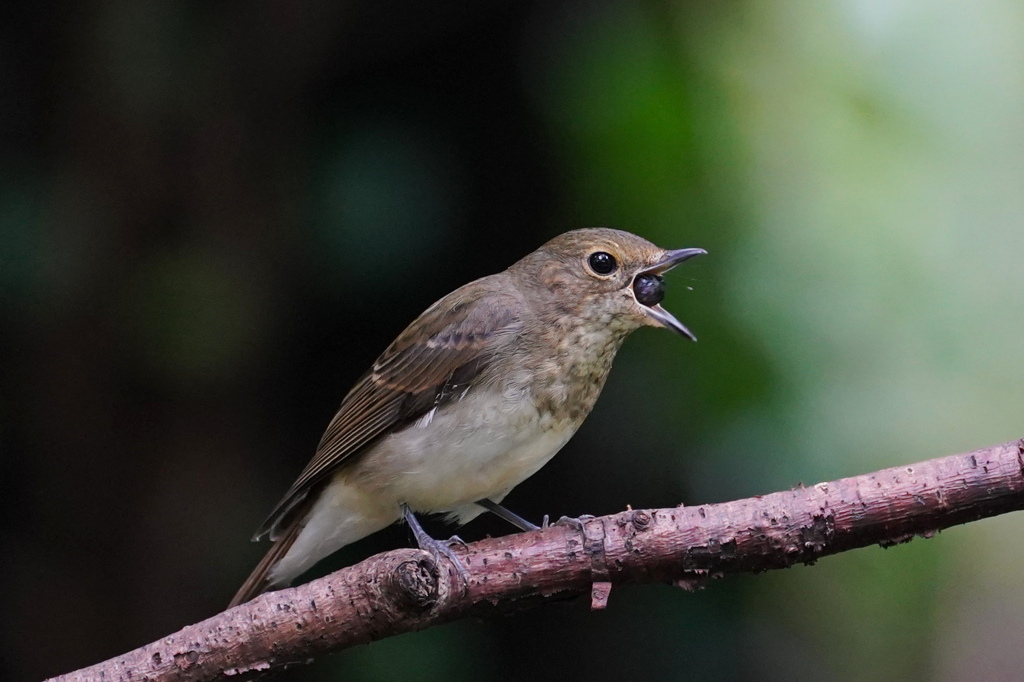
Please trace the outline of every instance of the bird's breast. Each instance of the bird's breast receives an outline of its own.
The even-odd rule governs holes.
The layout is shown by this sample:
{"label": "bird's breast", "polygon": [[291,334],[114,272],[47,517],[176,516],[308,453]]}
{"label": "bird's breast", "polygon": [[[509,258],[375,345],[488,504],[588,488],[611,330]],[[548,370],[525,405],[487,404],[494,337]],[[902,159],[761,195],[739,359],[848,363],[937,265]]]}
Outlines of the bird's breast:
{"label": "bird's breast", "polygon": [[381,497],[408,504],[417,511],[442,512],[485,498],[502,495],[534,473],[555,455],[572,436],[579,424],[538,406],[530,382],[513,382],[498,385],[478,386],[447,404],[430,411],[403,429],[384,438],[345,474],[353,483],[375,491]]}
{"label": "bird's breast", "polygon": [[338,473],[388,504],[408,503],[415,511],[445,512],[484,498],[500,498],[547,463],[574,434],[592,408],[603,387],[615,355],[625,335],[608,323],[562,330],[552,329],[528,352],[510,354],[490,366],[469,388],[378,442],[353,465]]}
{"label": "bird's breast", "polygon": [[537,388],[535,395],[540,409],[560,416],[579,425],[589,414],[602,390],[616,355],[629,330],[618,326],[610,315],[608,319],[599,318],[595,324],[579,325],[568,327],[555,334],[549,354],[536,368],[534,379]]}

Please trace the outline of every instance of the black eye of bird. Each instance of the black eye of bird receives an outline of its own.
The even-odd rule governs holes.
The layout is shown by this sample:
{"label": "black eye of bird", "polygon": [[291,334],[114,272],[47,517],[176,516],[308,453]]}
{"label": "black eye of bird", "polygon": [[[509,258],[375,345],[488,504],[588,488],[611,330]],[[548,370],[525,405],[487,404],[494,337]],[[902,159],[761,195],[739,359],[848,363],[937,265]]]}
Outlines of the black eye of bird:
{"label": "black eye of bird", "polygon": [[594,272],[600,275],[606,275],[610,274],[616,270],[618,264],[614,256],[606,252],[600,251],[590,255],[589,260],[589,265]]}
{"label": "black eye of bird", "polygon": [[642,274],[636,277],[633,286],[635,296],[637,301],[642,304],[648,306],[653,306],[659,303],[663,300],[665,293],[664,284],[661,277],[653,274]]}

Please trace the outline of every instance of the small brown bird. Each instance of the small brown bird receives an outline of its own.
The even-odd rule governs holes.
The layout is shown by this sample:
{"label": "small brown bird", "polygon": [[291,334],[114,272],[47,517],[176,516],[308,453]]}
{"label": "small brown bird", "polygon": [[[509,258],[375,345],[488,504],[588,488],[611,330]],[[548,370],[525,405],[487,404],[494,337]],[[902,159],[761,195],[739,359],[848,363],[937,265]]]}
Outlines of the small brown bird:
{"label": "small brown bird", "polygon": [[664,296],[662,274],[687,259],[707,252],[696,248],[666,251],[631,233],[605,228],[575,230],[556,237],[503,272],[470,282],[432,305],[400,334],[343,400],[310,461],[253,539],[269,535],[274,544],[231,602],[235,606],[267,590],[286,585],[327,555],[405,517],[421,548],[448,556],[461,569],[447,544],[431,539],[420,527],[413,513],[445,513],[460,525],[489,510],[525,531],[537,528],[498,504],[513,488],[538,470],[566,444],[591,410],[605,382],[616,353],[628,334],[642,326],[667,327],[695,341],[689,330],[659,304]]}

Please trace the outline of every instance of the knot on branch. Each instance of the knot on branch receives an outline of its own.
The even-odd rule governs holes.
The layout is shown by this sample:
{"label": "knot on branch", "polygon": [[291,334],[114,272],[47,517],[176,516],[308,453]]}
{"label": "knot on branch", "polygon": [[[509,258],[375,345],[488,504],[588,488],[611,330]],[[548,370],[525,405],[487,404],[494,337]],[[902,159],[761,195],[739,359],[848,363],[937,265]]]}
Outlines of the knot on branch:
{"label": "knot on branch", "polygon": [[440,592],[439,579],[439,572],[435,563],[426,558],[421,558],[400,562],[387,576],[388,585],[397,605],[416,611],[426,611],[433,607],[438,601]]}
{"label": "knot on branch", "polygon": [[631,513],[630,522],[632,525],[635,532],[641,532],[645,531],[650,527],[652,520],[651,515],[649,512],[642,510],[636,510]]}

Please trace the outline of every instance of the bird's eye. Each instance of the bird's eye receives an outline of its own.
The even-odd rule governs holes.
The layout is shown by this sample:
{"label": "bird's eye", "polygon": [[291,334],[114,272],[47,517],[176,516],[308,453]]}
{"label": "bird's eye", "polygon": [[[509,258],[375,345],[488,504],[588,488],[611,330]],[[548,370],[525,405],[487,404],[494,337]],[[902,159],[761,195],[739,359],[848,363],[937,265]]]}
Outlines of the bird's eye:
{"label": "bird's eye", "polygon": [[600,251],[590,255],[588,261],[590,268],[599,275],[606,275],[610,274],[616,270],[618,264],[614,256],[606,252]]}

